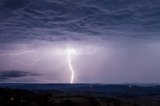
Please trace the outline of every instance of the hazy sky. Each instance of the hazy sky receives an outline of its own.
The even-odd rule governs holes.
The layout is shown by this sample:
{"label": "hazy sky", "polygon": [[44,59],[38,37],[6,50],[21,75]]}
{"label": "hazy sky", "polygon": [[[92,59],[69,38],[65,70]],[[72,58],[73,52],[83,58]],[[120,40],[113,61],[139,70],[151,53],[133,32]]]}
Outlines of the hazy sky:
{"label": "hazy sky", "polygon": [[[70,65],[72,66],[74,73],[74,77],[73,82],[78,83],[154,83],[160,83],[160,0],[1,0],[0,3],[0,82],[27,82],[50,83],[70,83],[72,75]],[[66,48],[69,48],[76,53],[70,53],[70,59]],[[69,65],[69,58],[71,63]]]}

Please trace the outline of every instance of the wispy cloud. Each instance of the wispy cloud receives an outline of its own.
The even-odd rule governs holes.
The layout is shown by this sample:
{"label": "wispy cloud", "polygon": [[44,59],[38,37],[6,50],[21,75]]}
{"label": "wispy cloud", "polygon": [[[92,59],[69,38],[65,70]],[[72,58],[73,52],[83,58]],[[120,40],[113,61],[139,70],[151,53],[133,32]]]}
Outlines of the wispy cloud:
{"label": "wispy cloud", "polygon": [[16,70],[7,70],[3,71],[0,71],[0,81],[8,80],[9,79],[22,77],[31,76],[39,76],[39,74],[31,72],[28,72]]}

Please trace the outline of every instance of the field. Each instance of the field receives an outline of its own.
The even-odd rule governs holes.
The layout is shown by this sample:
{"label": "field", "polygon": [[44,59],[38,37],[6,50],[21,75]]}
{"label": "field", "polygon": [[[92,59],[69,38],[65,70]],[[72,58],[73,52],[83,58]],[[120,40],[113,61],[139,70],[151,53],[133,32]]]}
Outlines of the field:
{"label": "field", "polygon": [[152,86],[146,86],[126,85],[115,85],[87,84],[71,84],[73,85],[67,84],[0,84],[0,106],[160,106],[160,86]]}

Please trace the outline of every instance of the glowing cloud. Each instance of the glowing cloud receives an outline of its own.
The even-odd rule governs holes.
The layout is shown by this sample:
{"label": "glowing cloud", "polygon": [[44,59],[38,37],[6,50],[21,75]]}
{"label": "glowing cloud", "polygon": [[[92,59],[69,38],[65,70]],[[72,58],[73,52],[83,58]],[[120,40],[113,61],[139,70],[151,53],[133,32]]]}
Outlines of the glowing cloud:
{"label": "glowing cloud", "polygon": [[[73,60],[73,56],[77,56],[89,54],[89,55],[96,52],[95,47],[90,46],[86,45],[85,46],[81,45],[71,44],[73,45],[69,44],[71,45],[59,46],[59,45],[55,47],[53,46],[49,46],[51,47],[44,48],[30,49],[29,48],[24,50],[25,49],[20,49],[12,51],[5,51],[7,52],[0,53],[0,57],[1,57],[5,56],[8,60],[9,64],[12,65],[16,66],[18,64],[22,65],[20,66],[25,66],[27,68],[28,68],[27,66],[32,66],[30,68],[34,66],[35,65],[39,65],[38,62],[41,62],[46,61],[44,60],[49,58],[47,57],[52,57],[53,55],[66,56],[66,59],[64,60],[67,60],[68,70],[70,74],[69,75],[70,79],[69,80],[70,83],[74,83],[75,81],[74,82],[75,77],[76,69],[74,69],[72,61]],[[51,60],[46,60],[48,61],[50,61]]]}

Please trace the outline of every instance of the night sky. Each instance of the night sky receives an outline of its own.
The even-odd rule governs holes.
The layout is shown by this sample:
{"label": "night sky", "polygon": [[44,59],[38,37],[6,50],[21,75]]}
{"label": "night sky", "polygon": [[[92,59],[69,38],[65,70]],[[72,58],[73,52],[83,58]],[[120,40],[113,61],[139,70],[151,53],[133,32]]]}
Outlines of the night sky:
{"label": "night sky", "polygon": [[73,76],[70,69],[72,68],[74,72],[73,83],[103,83],[107,84],[120,83],[160,83],[160,0],[0,0],[0,83],[24,83],[22,82],[30,83],[70,83]]}

